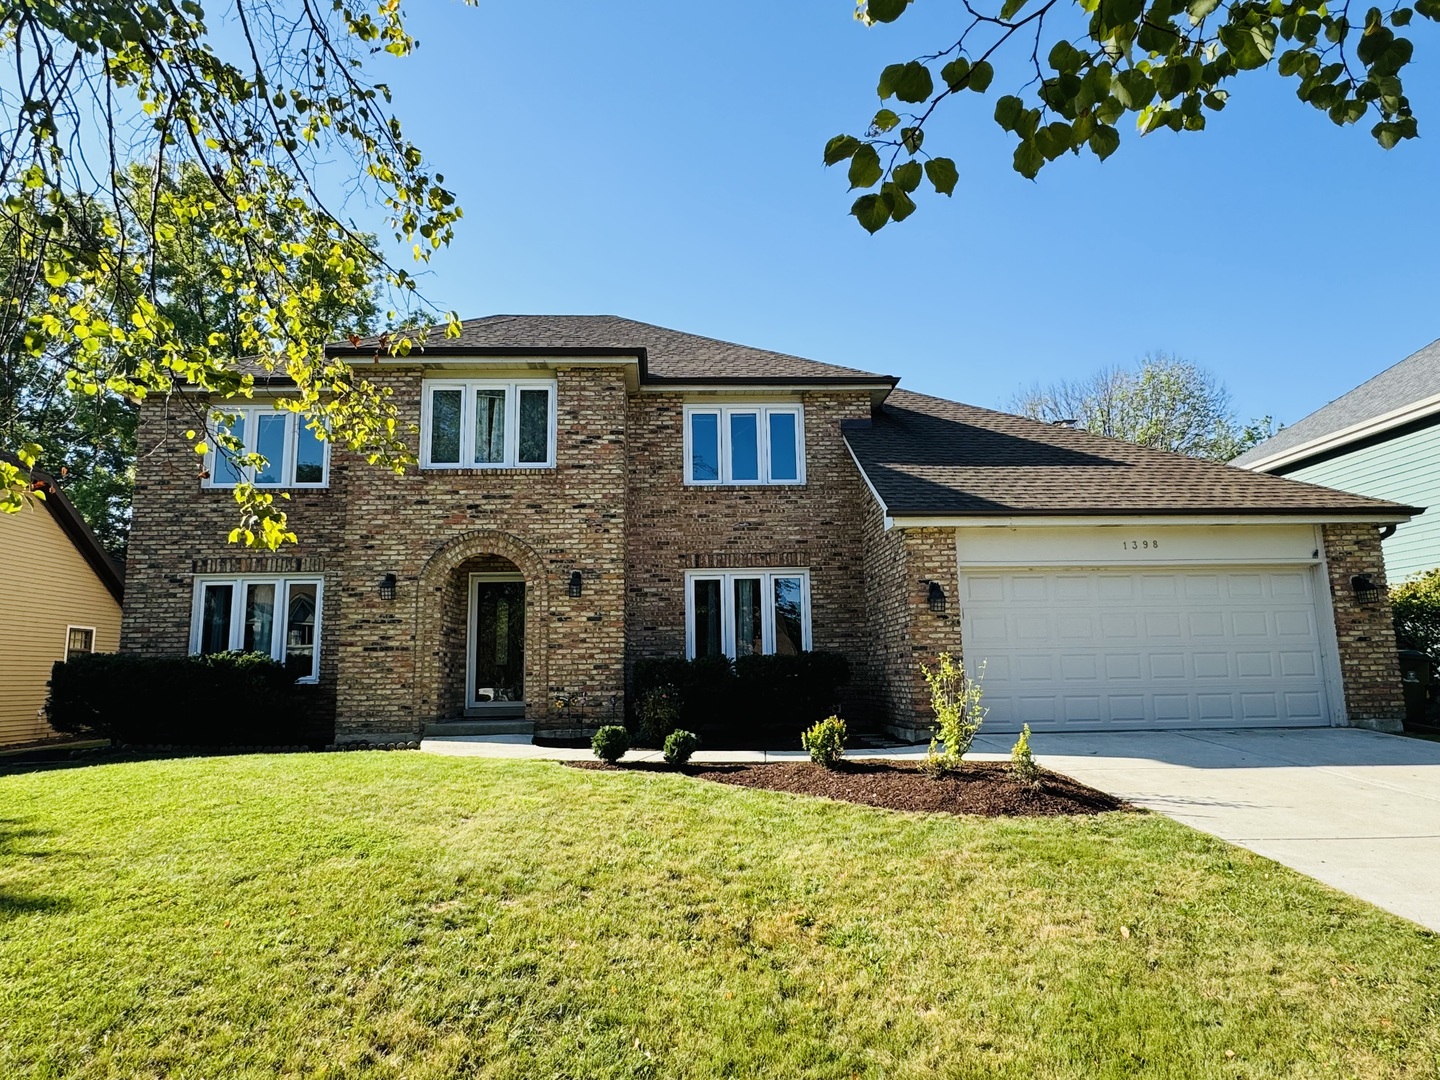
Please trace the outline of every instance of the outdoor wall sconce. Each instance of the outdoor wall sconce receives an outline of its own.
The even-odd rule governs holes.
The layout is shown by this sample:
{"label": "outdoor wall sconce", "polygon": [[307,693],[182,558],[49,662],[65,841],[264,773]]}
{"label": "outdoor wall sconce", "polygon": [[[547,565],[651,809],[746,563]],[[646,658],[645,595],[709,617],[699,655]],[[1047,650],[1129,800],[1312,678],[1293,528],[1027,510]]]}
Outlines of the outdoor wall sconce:
{"label": "outdoor wall sconce", "polygon": [[1352,577],[1351,582],[1353,592],[1359,604],[1363,606],[1374,606],[1380,602],[1382,595],[1382,589],[1367,575],[1362,574]]}
{"label": "outdoor wall sconce", "polygon": [[581,598],[583,586],[582,575],[579,570],[573,570],[569,578],[568,589],[568,596],[572,598]]}
{"label": "outdoor wall sconce", "polygon": [[928,608],[933,613],[940,614],[945,613],[947,606],[947,597],[939,582],[933,580],[921,581],[921,585],[928,585],[927,598]]}
{"label": "outdoor wall sconce", "polygon": [[386,573],[379,583],[379,595],[382,600],[388,601],[392,601],[396,598],[397,590],[397,576],[393,573]]}

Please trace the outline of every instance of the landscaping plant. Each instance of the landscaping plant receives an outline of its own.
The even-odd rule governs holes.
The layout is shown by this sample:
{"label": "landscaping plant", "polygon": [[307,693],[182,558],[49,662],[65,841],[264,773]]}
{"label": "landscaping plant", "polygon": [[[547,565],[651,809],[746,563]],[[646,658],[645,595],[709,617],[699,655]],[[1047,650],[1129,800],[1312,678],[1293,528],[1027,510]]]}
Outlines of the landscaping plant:
{"label": "landscaping plant", "polygon": [[1040,781],[1040,770],[1034,759],[1030,744],[1030,728],[1025,724],[1011,751],[1011,772],[1017,781],[1032,786],[1038,786]]}
{"label": "landscaping plant", "polygon": [[827,768],[836,768],[844,752],[847,735],[847,728],[844,720],[835,714],[818,722],[801,734],[802,747],[809,752],[811,760]]}
{"label": "landscaping plant", "polygon": [[935,670],[922,664],[922,671],[931,693],[931,702],[936,720],[926,762],[927,770],[938,775],[958,768],[980,729],[986,710],[981,703],[982,690],[979,679],[971,679],[966,676],[962,663],[956,661],[949,652],[941,652]]}
{"label": "landscaping plant", "polygon": [[639,704],[637,734],[639,743],[646,746],[661,746],[680,723],[681,713],[681,699],[678,689],[668,684],[649,689],[642,697]]}
{"label": "landscaping plant", "polygon": [[686,763],[700,744],[700,737],[694,733],[684,730],[674,730],[664,740],[663,752],[664,760],[672,766],[679,766]]}
{"label": "landscaping plant", "polygon": [[1412,648],[1426,653],[1433,659],[1440,660],[1440,567],[1407,580],[1390,591],[1397,641],[1401,648]]}
{"label": "landscaping plant", "polygon": [[619,725],[608,725],[600,727],[592,739],[591,749],[597,758],[611,764],[616,763],[630,748],[630,737],[627,729]]}

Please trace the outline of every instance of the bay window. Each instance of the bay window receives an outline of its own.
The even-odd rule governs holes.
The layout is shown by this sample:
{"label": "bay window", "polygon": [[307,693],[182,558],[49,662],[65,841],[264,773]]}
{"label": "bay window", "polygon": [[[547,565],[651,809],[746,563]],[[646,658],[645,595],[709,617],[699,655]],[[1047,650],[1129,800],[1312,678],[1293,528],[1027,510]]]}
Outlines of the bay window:
{"label": "bay window", "polygon": [[260,487],[325,487],[328,482],[328,442],[320,439],[301,416],[292,412],[265,407],[243,407],[233,411],[236,420],[225,429],[243,442],[245,453],[258,453],[267,459],[266,465],[259,468],[238,465],[229,455],[215,447],[210,450],[207,486],[232,487],[241,481],[250,481]]}
{"label": "bay window", "polygon": [[788,485],[804,483],[803,410],[800,405],[736,405],[714,406],[691,405],[684,409],[685,484],[690,485]]}
{"label": "bay window", "polygon": [[534,380],[501,382],[463,380],[430,380],[424,384],[422,416],[422,465],[426,468],[543,468],[555,465],[555,382]]}
{"label": "bay window", "polygon": [[192,615],[191,652],[200,655],[229,651],[259,652],[270,656],[294,672],[298,682],[312,682],[318,679],[318,647],[322,582],[320,578],[248,577],[234,578],[197,578]]}
{"label": "bay window", "polygon": [[724,656],[734,659],[746,655],[791,655],[811,649],[809,573],[805,570],[774,570],[689,571],[686,578],[687,657]]}

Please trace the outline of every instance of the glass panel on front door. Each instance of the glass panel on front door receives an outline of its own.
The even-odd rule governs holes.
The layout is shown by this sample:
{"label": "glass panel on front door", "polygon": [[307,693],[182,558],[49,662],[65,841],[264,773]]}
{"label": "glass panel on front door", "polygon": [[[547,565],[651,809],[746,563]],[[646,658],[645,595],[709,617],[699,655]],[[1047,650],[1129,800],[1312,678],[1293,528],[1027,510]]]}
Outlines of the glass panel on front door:
{"label": "glass panel on front door", "polygon": [[471,700],[476,705],[523,702],[525,590],[523,581],[496,581],[476,580],[473,585],[474,651],[472,671],[473,676]]}

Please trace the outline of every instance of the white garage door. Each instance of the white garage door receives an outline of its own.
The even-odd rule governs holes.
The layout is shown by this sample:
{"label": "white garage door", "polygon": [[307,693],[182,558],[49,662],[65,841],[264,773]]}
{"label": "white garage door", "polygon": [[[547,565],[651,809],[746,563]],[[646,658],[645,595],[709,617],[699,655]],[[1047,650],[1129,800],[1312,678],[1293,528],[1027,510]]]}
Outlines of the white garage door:
{"label": "white garage door", "polygon": [[983,688],[989,730],[1017,730],[1025,722],[1036,730],[1094,730],[1157,727],[1307,726],[1329,723],[1313,575],[1307,566],[1212,569],[1078,569],[968,571],[961,578],[963,648],[969,670],[984,662]]}

